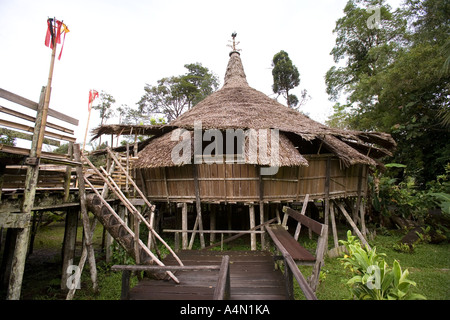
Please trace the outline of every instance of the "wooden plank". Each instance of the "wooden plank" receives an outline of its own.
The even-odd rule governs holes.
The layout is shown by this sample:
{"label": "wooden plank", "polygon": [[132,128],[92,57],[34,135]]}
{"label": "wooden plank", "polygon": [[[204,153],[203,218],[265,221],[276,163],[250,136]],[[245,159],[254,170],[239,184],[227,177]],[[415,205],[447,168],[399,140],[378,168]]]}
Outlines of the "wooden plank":
{"label": "wooden plank", "polygon": [[[229,256],[230,266],[230,300],[238,299],[251,300],[271,299],[282,300],[286,299],[283,277],[281,271],[273,269],[273,258],[270,253],[258,251],[227,251],[223,252],[213,251],[179,251],[179,255],[188,266],[196,264],[204,265],[208,263],[212,266],[220,268],[223,255]],[[146,279],[139,282],[135,287],[130,290],[130,299],[167,300],[209,300],[213,298],[217,285],[219,274],[219,270],[200,270],[196,271],[176,271],[181,283],[176,285],[171,282],[159,280]],[[169,256],[163,261],[167,264],[175,260]]]}
{"label": "wooden plank", "polygon": [[295,210],[286,206],[283,207],[283,212],[287,213],[290,216],[307,227],[314,232],[319,235],[321,235],[322,231],[322,224],[306,216],[301,214]]}
{"label": "wooden plank", "polygon": [[[0,97],[10,101],[21,105],[36,111],[38,110],[38,103],[35,102],[8,91],[0,88]],[[49,108],[48,111],[48,115],[76,126],[78,126],[79,122],[77,119],[71,117],[64,114],[53,109]]]}
{"label": "wooden plank", "polygon": [[[10,137],[15,138],[31,141],[32,141],[33,137],[31,134],[26,133],[10,129],[2,128],[0,128],[0,135],[6,135]],[[60,141],[54,140],[53,139],[45,138],[43,142],[45,144],[54,146],[59,147],[60,145]]]}
{"label": "wooden plank", "polygon": [[[29,132],[34,132],[34,127],[32,127],[25,125],[6,120],[0,119],[0,125]],[[76,138],[59,134],[48,131],[44,131],[44,135],[50,137],[71,142],[76,142]]]}
{"label": "wooden plank", "polygon": [[[17,111],[4,107],[0,105],[0,112],[14,116],[35,123],[36,119],[35,117],[27,115]],[[46,126],[50,128],[64,132],[69,134],[74,135],[74,130],[55,124],[47,122]]]}
{"label": "wooden plank", "polygon": [[282,226],[278,225],[267,226],[267,230],[270,228],[272,234],[287,251],[291,255],[294,260],[299,261],[311,262],[315,262],[316,260],[315,256],[311,254],[308,250],[301,246]]}

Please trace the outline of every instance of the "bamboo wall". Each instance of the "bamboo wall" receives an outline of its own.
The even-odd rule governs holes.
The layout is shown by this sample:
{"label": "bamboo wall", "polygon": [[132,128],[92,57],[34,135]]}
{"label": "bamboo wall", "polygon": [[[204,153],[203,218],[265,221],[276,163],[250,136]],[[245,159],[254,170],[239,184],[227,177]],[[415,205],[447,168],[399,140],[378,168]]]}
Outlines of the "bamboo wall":
{"label": "bamboo wall", "polygon": [[[327,162],[330,157],[329,198],[341,198],[358,195],[358,185],[361,189],[361,194],[365,196],[367,185],[367,167],[359,165],[344,168],[337,157],[327,155],[316,155],[312,156],[305,156],[309,162],[309,167],[281,167],[276,175],[270,176],[260,176],[258,167],[254,165],[242,164],[196,164],[199,187],[200,201],[212,203],[226,202],[230,203],[239,202],[257,202],[261,200],[267,202],[281,202],[302,201],[307,193],[311,200],[324,198],[326,192]],[[145,187],[149,200],[153,201],[176,202],[195,202],[194,165],[185,165],[178,167],[172,167],[143,169],[142,176],[145,181]],[[262,200],[259,194],[263,195]]]}

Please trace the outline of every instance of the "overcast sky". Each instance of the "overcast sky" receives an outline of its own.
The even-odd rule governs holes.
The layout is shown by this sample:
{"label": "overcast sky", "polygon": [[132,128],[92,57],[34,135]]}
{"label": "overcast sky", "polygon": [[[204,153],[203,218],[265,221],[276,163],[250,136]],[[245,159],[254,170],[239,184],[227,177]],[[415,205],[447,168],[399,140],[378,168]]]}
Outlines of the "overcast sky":
{"label": "overcast sky", "polygon": [[[88,93],[90,89],[102,90],[114,96],[117,102],[116,106],[123,104],[133,107],[143,94],[143,89],[146,83],[153,85],[163,77],[180,75],[186,72],[185,64],[199,62],[218,76],[222,84],[228,61],[230,49],[227,45],[232,32],[236,31],[244,69],[250,86],[268,95],[272,94],[271,60],[278,51],[285,50],[299,70],[301,79],[300,85],[293,93],[299,96],[301,90],[306,89],[312,98],[301,110],[315,120],[323,123],[332,112],[332,105],[325,91],[324,74],[334,63],[330,54],[335,42],[334,28],[336,20],[341,17],[347,0],[278,0],[274,1],[230,0],[223,1],[203,0],[126,1],[110,0],[69,1],[61,0],[0,0],[0,87],[38,102],[41,87],[46,85],[52,51],[44,45],[48,16],[65,22],[71,31],[67,34],[61,60],[55,62],[50,107],[80,120],[76,130],[77,142],[83,142],[88,114]],[[91,117],[90,130],[99,124],[99,115],[95,110]],[[0,105],[11,107],[6,100],[0,99]],[[107,123],[118,123],[112,119]],[[286,104],[280,97],[279,102]]]}

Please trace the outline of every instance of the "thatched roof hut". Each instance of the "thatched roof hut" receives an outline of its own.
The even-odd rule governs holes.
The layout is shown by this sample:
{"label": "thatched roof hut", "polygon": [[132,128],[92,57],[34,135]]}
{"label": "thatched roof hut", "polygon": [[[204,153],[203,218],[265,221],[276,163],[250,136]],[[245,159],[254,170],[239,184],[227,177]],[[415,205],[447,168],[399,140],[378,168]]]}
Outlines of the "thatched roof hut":
{"label": "thatched roof hut", "polygon": [[[160,131],[147,141],[140,152],[134,166],[137,170],[137,177],[149,200],[159,203],[162,212],[171,210],[170,203],[178,203],[182,208],[182,238],[183,248],[187,248],[188,220],[188,203],[195,203],[197,215],[194,230],[198,224],[202,246],[203,226],[202,210],[207,209],[211,229],[215,228],[216,209],[228,216],[228,229],[232,226],[232,212],[245,230],[276,216],[279,203],[299,203],[325,199],[324,216],[328,215],[331,200],[353,197],[358,211],[361,200],[367,193],[368,167],[382,165],[379,159],[390,154],[396,144],[390,135],[384,133],[355,131],[330,128],[311,119],[307,116],[283,105],[252,88],[248,85],[239,52],[233,51],[230,55],[223,87],[203,100],[191,109],[167,125],[160,127]],[[256,234],[251,234],[252,250],[256,248]],[[259,206],[259,222],[255,215],[255,205]],[[226,135],[231,133],[231,139]]]}
{"label": "thatched roof hut", "polygon": [[[389,134],[374,132],[364,132],[331,128],[313,120],[301,113],[285,106],[267,96],[263,93],[252,88],[248,85],[239,52],[233,51],[230,55],[223,87],[203,100],[194,107],[170,123],[169,128],[182,128],[190,131],[194,130],[194,122],[201,122],[202,130],[215,129],[221,130],[232,129],[278,129],[280,133],[280,166],[290,166],[307,165],[308,163],[302,155],[314,153],[319,146],[337,156],[346,167],[357,164],[377,165],[379,158],[391,154],[389,150],[395,147],[396,143]],[[137,168],[149,168],[177,166],[171,159],[171,151],[178,141],[171,141],[172,131],[156,137],[146,146],[139,155],[139,159],[135,164]],[[247,161],[250,165],[254,163]],[[257,163],[264,165],[267,163]]]}

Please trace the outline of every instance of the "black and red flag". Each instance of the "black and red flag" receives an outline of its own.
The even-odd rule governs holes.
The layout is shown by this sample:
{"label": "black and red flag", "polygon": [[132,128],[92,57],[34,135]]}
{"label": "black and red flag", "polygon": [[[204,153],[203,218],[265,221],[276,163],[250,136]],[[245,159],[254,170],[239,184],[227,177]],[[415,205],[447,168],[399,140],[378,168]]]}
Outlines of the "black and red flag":
{"label": "black and red flag", "polygon": [[58,59],[59,60],[60,60],[62,53],[64,45],[65,37],[66,35],[69,31],[68,27],[61,21],[57,20],[53,18],[49,18],[47,21],[47,25],[48,25],[47,31],[45,39],[45,45],[50,48],[53,49],[54,45],[59,44],[61,44],[61,35],[64,34],[64,39],[63,37],[61,49]]}

